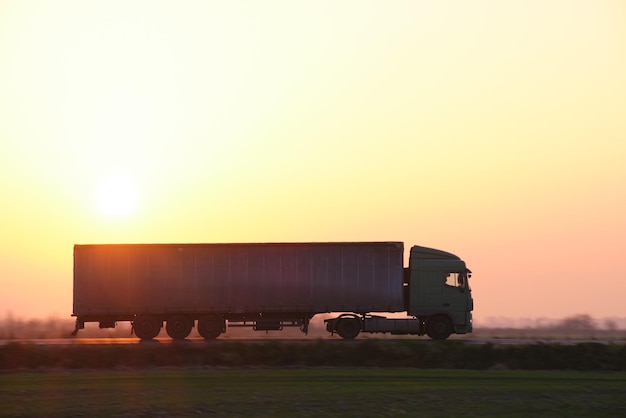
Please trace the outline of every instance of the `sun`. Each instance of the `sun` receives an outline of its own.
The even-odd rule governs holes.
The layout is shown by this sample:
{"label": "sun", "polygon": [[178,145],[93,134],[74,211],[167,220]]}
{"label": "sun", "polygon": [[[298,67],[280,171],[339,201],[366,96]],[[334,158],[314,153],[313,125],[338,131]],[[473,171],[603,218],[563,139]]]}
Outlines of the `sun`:
{"label": "sun", "polygon": [[102,181],[97,189],[97,203],[100,210],[108,215],[117,217],[122,216],[128,216],[135,210],[137,201],[137,191],[132,181],[127,178],[118,176],[109,178]]}

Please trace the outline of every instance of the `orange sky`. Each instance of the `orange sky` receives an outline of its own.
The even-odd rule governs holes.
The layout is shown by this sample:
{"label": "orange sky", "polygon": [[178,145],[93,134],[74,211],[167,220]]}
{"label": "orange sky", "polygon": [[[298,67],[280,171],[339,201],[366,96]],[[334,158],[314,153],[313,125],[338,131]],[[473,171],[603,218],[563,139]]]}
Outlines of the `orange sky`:
{"label": "orange sky", "polygon": [[398,240],[455,252],[472,268],[477,323],[490,317],[560,317],[585,312],[597,317],[626,315],[621,299],[626,292],[626,276],[620,265],[625,257],[626,206],[626,3],[620,1],[332,2],[158,2],[0,1],[0,191],[0,316],[10,312],[17,317],[70,316],[72,292],[72,247],[74,243],[159,242],[364,241]]}

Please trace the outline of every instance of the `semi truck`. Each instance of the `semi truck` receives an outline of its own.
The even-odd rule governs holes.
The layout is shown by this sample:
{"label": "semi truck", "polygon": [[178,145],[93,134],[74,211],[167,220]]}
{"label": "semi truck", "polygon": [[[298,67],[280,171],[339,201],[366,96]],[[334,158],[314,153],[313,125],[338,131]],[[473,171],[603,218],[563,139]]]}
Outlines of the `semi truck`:
{"label": "semi truck", "polygon": [[326,331],[346,339],[353,339],[361,333],[378,333],[426,335],[435,340],[445,340],[452,334],[472,333],[473,301],[469,284],[471,273],[462,259],[448,252],[420,246],[410,247],[408,265],[404,267],[404,244],[400,242],[330,242],[323,243],[136,244],[74,245],[73,315],[76,319],[74,335],[88,323],[97,322],[100,328],[113,328],[120,322],[129,321],[132,325],[131,332],[141,339],[152,339],[158,336],[164,326],[169,337],[176,340],[187,338],[195,326],[204,339],[215,339],[232,327],[247,326],[257,331],[281,330],[285,327],[298,327],[306,334],[314,315],[323,314]]}

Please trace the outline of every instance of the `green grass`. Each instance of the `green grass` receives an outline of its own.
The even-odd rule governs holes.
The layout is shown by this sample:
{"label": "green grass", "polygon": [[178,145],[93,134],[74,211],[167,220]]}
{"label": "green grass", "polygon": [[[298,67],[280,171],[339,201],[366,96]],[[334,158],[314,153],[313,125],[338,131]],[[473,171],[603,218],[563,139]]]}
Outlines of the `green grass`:
{"label": "green grass", "polygon": [[163,369],[96,371],[19,372],[0,375],[0,416],[169,416],[262,417],[293,416],[356,417],[473,416],[521,417],[534,416],[626,416],[626,402],[623,396],[626,385],[626,374],[602,372],[434,370],[361,368],[227,369]]}

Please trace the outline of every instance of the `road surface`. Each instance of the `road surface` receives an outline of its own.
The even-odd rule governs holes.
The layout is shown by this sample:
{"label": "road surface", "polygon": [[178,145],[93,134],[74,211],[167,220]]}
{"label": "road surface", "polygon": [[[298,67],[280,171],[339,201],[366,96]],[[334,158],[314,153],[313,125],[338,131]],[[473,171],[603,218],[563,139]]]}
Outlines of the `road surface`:
{"label": "road surface", "polygon": [[[123,345],[134,344],[138,345],[165,344],[218,344],[235,341],[255,344],[273,341],[288,343],[314,343],[320,338],[278,338],[274,337],[262,338],[234,338],[224,337],[207,341],[199,337],[195,337],[180,341],[174,341],[167,337],[162,337],[146,341],[139,340],[135,337],[123,338],[85,338],[75,337],[73,338],[43,339],[22,339],[0,340],[0,346],[12,343],[58,346],[91,345]],[[517,345],[542,343],[549,344],[574,345],[581,343],[626,344],[626,340],[574,339],[544,339],[530,338],[526,339],[514,338],[454,338],[449,341],[459,341],[469,345],[482,345],[486,344],[503,345]],[[376,338],[358,338],[354,340],[344,340],[339,337],[332,337],[321,338],[329,342],[335,342],[339,344],[352,343]],[[414,338],[415,341],[421,341],[425,343],[437,343],[427,338]],[[381,338],[385,341],[397,341],[400,339],[388,338]]]}

